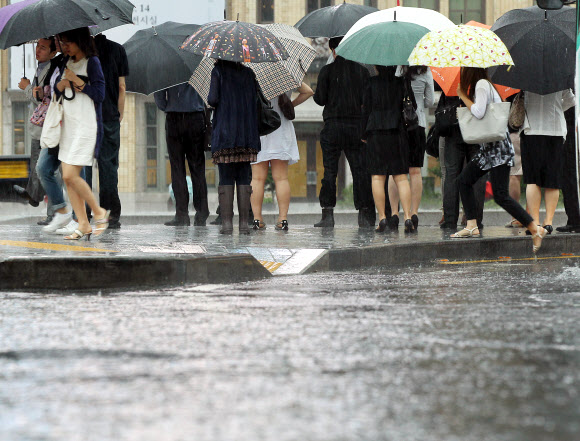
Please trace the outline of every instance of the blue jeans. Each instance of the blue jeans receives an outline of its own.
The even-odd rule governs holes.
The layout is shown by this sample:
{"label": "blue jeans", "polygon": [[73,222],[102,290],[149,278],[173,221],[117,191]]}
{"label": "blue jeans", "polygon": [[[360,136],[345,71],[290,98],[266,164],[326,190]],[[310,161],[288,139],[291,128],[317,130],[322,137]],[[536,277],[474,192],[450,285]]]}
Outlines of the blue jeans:
{"label": "blue jeans", "polygon": [[60,162],[56,156],[49,154],[49,149],[41,149],[36,166],[36,171],[49,200],[49,214],[53,215],[55,211],[56,211],[67,206],[63,195],[63,183],[59,171]]}

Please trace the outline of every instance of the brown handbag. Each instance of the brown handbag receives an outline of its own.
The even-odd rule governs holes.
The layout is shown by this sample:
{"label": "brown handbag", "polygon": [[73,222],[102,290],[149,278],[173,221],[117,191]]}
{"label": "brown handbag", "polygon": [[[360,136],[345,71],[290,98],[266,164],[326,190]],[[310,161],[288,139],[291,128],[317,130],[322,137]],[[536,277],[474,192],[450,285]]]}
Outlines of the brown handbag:
{"label": "brown handbag", "polygon": [[285,92],[279,96],[278,100],[278,104],[280,108],[282,113],[286,119],[291,120],[295,120],[295,110],[291,100]]}
{"label": "brown handbag", "polygon": [[515,97],[511,105],[509,114],[508,123],[510,127],[514,130],[519,130],[524,124],[526,113],[523,92],[520,91]]}

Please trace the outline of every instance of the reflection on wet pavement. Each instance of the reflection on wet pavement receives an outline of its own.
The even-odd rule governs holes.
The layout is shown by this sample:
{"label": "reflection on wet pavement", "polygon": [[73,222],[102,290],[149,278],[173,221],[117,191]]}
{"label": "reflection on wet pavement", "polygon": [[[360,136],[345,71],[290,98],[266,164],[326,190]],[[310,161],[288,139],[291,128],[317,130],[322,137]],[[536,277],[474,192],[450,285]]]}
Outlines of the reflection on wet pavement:
{"label": "reflection on wet pavement", "polygon": [[508,263],[387,269],[350,274],[329,274],[287,277],[233,285],[207,285],[147,292],[58,295],[0,293],[0,439],[8,441],[229,440],[430,440],[571,441],[580,434],[580,314],[580,269],[571,261],[547,261],[540,263]]}

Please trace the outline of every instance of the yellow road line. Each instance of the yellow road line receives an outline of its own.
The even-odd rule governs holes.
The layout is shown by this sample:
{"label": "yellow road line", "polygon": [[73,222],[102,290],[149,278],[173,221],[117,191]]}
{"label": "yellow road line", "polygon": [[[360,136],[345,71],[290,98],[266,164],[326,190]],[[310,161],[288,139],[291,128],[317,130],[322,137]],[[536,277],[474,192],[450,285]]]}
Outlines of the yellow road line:
{"label": "yellow road line", "polygon": [[111,252],[116,253],[119,251],[79,246],[65,245],[60,244],[46,243],[30,242],[22,241],[0,240],[0,245],[19,247],[37,249],[41,249],[57,251],[76,251],[87,252],[85,251],[94,252]]}
{"label": "yellow road line", "polygon": [[268,271],[272,273],[282,266],[283,264],[284,263],[276,262],[272,262],[259,260],[259,261]]}
{"label": "yellow road line", "polygon": [[509,262],[522,261],[548,260],[555,259],[559,259],[580,258],[580,256],[574,255],[561,255],[563,256],[543,257],[538,257],[511,259],[513,258],[504,258],[491,260],[462,261],[448,261],[445,259],[439,262],[440,264],[447,265],[470,264],[483,263]]}

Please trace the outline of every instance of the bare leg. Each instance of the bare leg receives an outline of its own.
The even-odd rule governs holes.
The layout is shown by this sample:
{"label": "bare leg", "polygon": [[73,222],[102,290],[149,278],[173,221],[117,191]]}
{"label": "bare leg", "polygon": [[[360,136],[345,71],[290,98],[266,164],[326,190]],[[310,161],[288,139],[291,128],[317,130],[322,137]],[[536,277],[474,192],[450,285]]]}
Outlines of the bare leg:
{"label": "bare leg", "polygon": [[252,188],[251,203],[254,218],[263,222],[262,209],[264,194],[264,187],[268,172],[269,164],[268,162],[260,162],[260,163],[252,165],[252,179],[251,184]]}
{"label": "bare leg", "polygon": [[271,160],[272,176],[275,183],[277,200],[279,209],[278,222],[280,222],[287,219],[290,201],[290,187],[288,179],[288,161],[280,160]]}
{"label": "bare leg", "polygon": [[406,220],[411,218],[411,196],[410,185],[406,175],[394,175],[393,178],[397,186],[398,191],[405,219]]}
{"label": "bare leg", "polygon": [[385,209],[385,182],[388,176],[382,175],[372,175],[372,189],[373,197],[376,208],[378,212],[379,221],[386,218]]}
{"label": "bare leg", "polygon": [[534,184],[527,184],[526,191],[526,198],[528,210],[533,219],[535,224],[539,224],[539,214],[541,202],[541,188]]}
{"label": "bare leg", "polygon": [[389,176],[388,187],[389,199],[391,206],[391,216],[397,215],[398,217],[399,211],[399,194],[397,186],[394,181],[393,176]]}
{"label": "bare leg", "polygon": [[559,198],[560,189],[544,189],[544,194],[546,210],[546,216],[543,225],[552,225],[555,212]]}
{"label": "bare leg", "polygon": [[[82,166],[71,165],[63,163],[62,164],[63,179],[66,185],[69,195],[69,199],[71,196],[71,192],[75,192],[79,196],[82,201],[87,203],[91,209],[96,219],[100,219],[104,218],[107,211],[98,204],[93,194],[91,189],[85,180],[80,177],[80,173]],[[79,213],[76,207],[73,208],[78,218]],[[79,211],[84,211],[84,207],[83,209]]]}
{"label": "bare leg", "polygon": [[409,170],[410,185],[411,191],[411,215],[418,215],[418,211],[422,197],[423,185],[422,181],[421,168],[417,167],[410,167]]}

